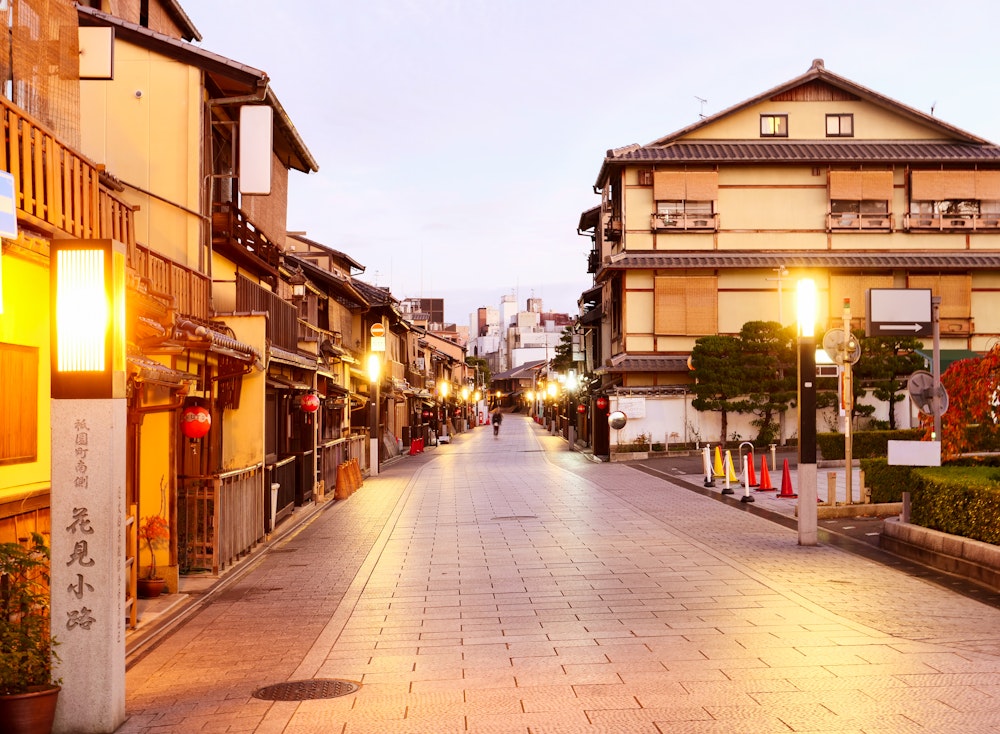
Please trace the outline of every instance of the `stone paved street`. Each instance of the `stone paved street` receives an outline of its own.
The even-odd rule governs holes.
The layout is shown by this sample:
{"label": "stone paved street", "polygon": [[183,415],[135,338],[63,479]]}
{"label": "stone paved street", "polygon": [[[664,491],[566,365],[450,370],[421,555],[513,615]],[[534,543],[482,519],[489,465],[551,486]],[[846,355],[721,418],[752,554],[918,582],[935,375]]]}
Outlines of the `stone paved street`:
{"label": "stone paved street", "polygon": [[[506,417],[499,440],[486,427],[462,434],[448,444],[391,465],[348,500],[325,507],[130,668],[127,675],[128,719],[121,733],[219,732],[384,734],[399,732],[511,734],[743,732],[1000,732],[1000,610],[831,546],[799,547],[795,531],[623,465],[591,463],[534,423],[516,414]],[[287,702],[260,701],[251,695],[262,686],[316,677],[358,681],[360,690],[338,698]]]}

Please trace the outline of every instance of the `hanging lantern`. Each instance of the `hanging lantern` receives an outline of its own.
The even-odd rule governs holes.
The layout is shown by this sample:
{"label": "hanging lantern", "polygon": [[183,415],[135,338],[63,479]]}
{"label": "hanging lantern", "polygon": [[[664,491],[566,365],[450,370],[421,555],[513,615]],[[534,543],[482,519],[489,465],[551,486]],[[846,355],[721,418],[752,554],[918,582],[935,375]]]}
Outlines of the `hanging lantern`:
{"label": "hanging lantern", "polygon": [[596,407],[600,410],[606,410],[608,406],[608,399],[603,396],[596,398]]}
{"label": "hanging lantern", "polygon": [[181,418],[181,428],[182,432],[187,438],[194,439],[199,439],[205,436],[209,432],[211,425],[211,416],[208,410],[201,406],[194,405],[186,408],[182,411]]}
{"label": "hanging lantern", "polygon": [[454,414],[455,416],[459,416],[461,413],[461,409],[459,408],[455,408],[454,410]]}
{"label": "hanging lantern", "polygon": [[308,393],[301,396],[300,401],[300,406],[303,411],[310,413],[317,411],[320,405],[320,401],[317,395],[313,393]]}
{"label": "hanging lantern", "polygon": [[422,418],[426,419],[430,417],[430,411],[424,409],[421,413]]}
{"label": "hanging lantern", "polygon": [[578,404],[577,407],[577,411],[579,414],[583,414],[587,412],[587,407],[583,404]]}

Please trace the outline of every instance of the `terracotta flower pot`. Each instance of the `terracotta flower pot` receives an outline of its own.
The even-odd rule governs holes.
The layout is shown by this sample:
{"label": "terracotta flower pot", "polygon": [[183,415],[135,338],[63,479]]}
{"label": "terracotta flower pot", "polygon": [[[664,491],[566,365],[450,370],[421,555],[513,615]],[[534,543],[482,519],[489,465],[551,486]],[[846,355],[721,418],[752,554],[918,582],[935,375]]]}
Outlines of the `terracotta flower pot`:
{"label": "terracotta flower pot", "polygon": [[159,578],[150,579],[146,578],[141,578],[137,580],[137,593],[140,598],[150,599],[159,597],[164,591],[166,583],[165,579]]}
{"label": "terracotta flower pot", "polygon": [[53,724],[57,699],[60,690],[60,686],[39,686],[35,689],[21,694],[0,695],[0,723],[3,727],[2,731],[12,734],[50,734]]}

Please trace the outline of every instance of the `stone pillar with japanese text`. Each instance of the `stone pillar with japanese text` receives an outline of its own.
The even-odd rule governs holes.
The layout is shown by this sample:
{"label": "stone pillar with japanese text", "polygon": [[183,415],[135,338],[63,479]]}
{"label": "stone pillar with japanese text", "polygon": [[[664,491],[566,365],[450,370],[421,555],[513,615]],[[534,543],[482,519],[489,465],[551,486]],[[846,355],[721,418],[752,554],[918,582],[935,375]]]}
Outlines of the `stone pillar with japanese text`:
{"label": "stone pillar with japanese text", "polygon": [[100,734],[113,732],[125,721],[125,553],[126,401],[122,399],[56,399],[52,400],[51,602],[51,625],[59,661],[55,674],[62,686],[57,707],[54,733]]}

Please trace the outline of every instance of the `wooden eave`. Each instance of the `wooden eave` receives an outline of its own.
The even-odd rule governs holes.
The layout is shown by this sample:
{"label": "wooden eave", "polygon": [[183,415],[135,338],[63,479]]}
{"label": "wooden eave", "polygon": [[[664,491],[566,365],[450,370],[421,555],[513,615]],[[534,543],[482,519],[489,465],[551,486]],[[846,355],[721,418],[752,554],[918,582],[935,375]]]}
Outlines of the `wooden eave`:
{"label": "wooden eave", "polygon": [[319,171],[318,164],[299,135],[286,112],[269,85],[270,81],[266,72],[240,63],[182,41],[94,9],[77,5],[80,26],[108,26],[114,28],[117,37],[171,59],[200,69],[223,96],[231,97],[259,94],[262,101],[271,106],[275,114],[275,129],[279,133],[275,138],[275,150],[286,166],[306,173]]}

